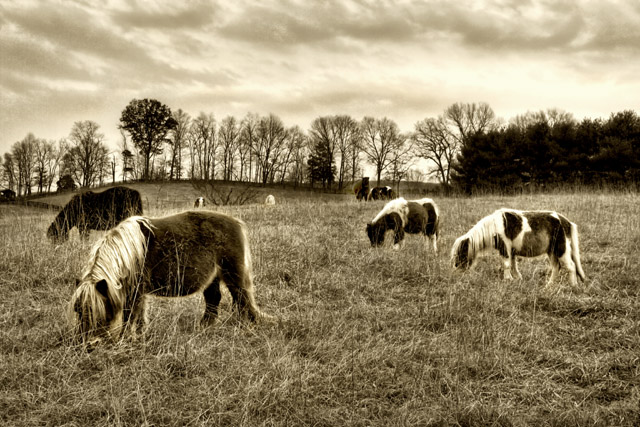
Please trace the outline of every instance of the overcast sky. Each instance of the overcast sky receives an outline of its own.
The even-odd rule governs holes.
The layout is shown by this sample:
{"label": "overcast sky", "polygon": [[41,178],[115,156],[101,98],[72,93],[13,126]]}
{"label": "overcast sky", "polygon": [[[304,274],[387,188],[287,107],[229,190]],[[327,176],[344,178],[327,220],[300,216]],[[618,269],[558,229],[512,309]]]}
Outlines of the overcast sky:
{"label": "overcast sky", "polygon": [[613,112],[640,109],[640,0],[603,1],[509,0],[378,1],[316,0],[284,1],[177,1],[157,2],[69,0],[61,1],[0,0],[0,155],[30,132],[41,138],[57,140],[68,135],[75,121],[92,120],[99,124],[109,146],[115,150],[121,141],[117,126],[121,112],[133,98],[155,98],[175,110],[179,108],[196,117],[200,112],[213,113],[219,121],[229,114],[241,119],[248,112],[277,114],[287,126],[298,125],[306,131],[314,117],[346,113],[359,120],[366,115],[392,118],[403,131],[411,131],[418,120],[439,115],[454,102],[487,102],[505,121],[524,112],[559,108],[577,117],[606,118]]}

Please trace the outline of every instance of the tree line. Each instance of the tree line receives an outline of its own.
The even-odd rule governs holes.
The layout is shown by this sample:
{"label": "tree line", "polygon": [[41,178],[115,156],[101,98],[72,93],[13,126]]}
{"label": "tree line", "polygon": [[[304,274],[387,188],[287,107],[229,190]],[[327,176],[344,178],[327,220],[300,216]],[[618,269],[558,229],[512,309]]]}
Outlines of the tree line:
{"label": "tree line", "polygon": [[[251,113],[240,119],[229,115],[218,121],[213,114],[202,112],[194,117],[180,109],[174,111],[155,99],[134,99],[122,111],[119,125],[121,140],[116,151],[108,150],[97,122],[85,121],[75,122],[68,137],[55,141],[40,139],[30,133],[4,154],[1,176],[2,184],[20,195],[51,191],[54,181],[57,189],[95,186],[119,180],[214,180],[320,186],[339,191],[360,178],[366,165],[370,166],[378,185],[383,178],[396,185],[403,179],[414,180],[435,179],[448,188],[458,188],[469,193],[479,189],[499,190],[559,182],[591,183],[603,181],[638,181],[640,120],[632,110],[614,114],[607,120],[588,118],[579,123],[568,113],[557,110],[520,115],[504,125],[487,103],[457,103],[450,106],[439,116],[418,121],[411,132],[401,132],[397,124],[389,118],[364,117],[359,121],[347,115],[322,116],[313,120],[306,131],[297,126],[287,127],[275,113],[262,116]],[[417,159],[427,160],[427,168],[416,168]]]}
{"label": "tree line", "polygon": [[569,184],[593,186],[638,184],[640,180],[640,117],[633,111],[629,110],[611,114],[608,119],[585,119],[578,121],[569,113],[552,109],[535,113],[529,113],[515,117],[508,125],[495,126],[469,134],[464,140],[453,164],[453,183],[469,194],[479,190],[498,191],[517,191],[527,187],[537,188]]}

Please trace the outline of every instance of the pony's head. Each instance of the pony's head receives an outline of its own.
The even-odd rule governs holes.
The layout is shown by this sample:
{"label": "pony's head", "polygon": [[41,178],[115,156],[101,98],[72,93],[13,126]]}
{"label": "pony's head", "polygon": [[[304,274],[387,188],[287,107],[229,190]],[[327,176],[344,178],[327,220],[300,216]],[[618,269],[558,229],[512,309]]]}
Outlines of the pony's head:
{"label": "pony's head", "polygon": [[102,279],[95,282],[87,278],[79,282],[71,300],[69,315],[74,334],[74,338],[89,346],[93,346],[104,340],[115,340],[122,330],[123,308],[121,301],[113,296],[113,291],[109,286],[106,280]]}
{"label": "pony's head", "polygon": [[378,247],[383,245],[386,229],[385,225],[383,221],[379,221],[374,223],[368,223],[366,229],[372,247]]}
{"label": "pony's head", "polygon": [[469,250],[470,244],[470,239],[466,236],[462,236],[456,240],[452,248],[451,257],[452,262],[455,269],[466,270],[470,268],[473,262],[473,258]]}

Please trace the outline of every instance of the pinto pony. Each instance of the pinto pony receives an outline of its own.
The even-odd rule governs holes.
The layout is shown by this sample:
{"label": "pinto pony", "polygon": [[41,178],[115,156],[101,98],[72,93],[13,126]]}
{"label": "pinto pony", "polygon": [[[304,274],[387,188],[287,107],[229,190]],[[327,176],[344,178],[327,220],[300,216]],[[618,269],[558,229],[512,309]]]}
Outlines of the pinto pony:
{"label": "pinto pony", "polygon": [[86,237],[91,229],[96,230],[106,230],[114,227],[123,220],[134,215],[142,215],[143,211],[141,197],[138,191],[121,186],[117,186],[96,194],[91,191],[76,195],[66,204],[56,217],[48,229],[47,236],[54,241],[64,241],[68,239],[68,233],[73,227],[77,227],[81,236]]}
{"label": "pinto pony", "polygon": [[408,201],[403,198],[398,198],[387,203],[371,222],[367,224],[366,230],[372,246],[381,246],[384,242],[384,237],[387,230],[394,230],[394,249],[399,249],[400,243],[404,238],[405,233],[416,234],[422,234],[429,238],[435,253],[437,253],[437,239],[439,231],[439,209],[432,199],[427,198],[416,200]]}
{"label": "pinto pony", "polygon": [[375,187],[370,190],[367,200],[390,200],[394,198],[394,192],[390,186],[386,186],[382,187]]}
{"label": "pinto pony", "polygon": [[205,198],[201,196],[196,199],[194,203],[194,208],[202,208],[206,206]]}
{"label": "pinto pony", "polygon": [[453,245],[451,255],[454,268],[464,270],[470,268],[478,254],[495,248],[504,259],[504,279],[522,278],[517,266],[516,256],[527,257],[535,257],[546,254],[551,264],[551,274],[548,280],[548,286],[556,280],[561,264],[569,271],[571,284],[575,286],[577,282],[576,274],[584,283],[585,277],[580,260],[579,242],[577,225],[556,212],[544,211],[522,211],[502,208],[482,219],[464,235],[458,238]]}
{"label": "pinto pony", "polygon": [[185,296],[199,291],[203,291],[206,307],[202,322],[207,323],[216,319],[221,298],[220,281],[227,286],[240,315],[253,322],[268,315],[262,314],[255,302],[252,275],[252,264],[245,224],[240,220],[217,212],[197,211],[189,211],[160,218],[130,217],[108,232],[94,246],[70,304],[70,315],[77,337],[81,337],[84,343],[92,344],[102,340],[118,338],[126,326],[130,325],[133,333],[144,324],[144,296],[150,294],[167,297]]}

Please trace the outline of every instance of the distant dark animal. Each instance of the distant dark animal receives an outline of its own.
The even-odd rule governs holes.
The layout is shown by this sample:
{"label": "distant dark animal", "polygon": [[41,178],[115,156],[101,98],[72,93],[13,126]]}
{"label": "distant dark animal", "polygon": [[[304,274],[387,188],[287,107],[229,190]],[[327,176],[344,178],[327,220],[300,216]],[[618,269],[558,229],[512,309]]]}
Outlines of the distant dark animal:
{"label": "distant dark animal", "polygon": [[397,198],[387,203],[371,222],[367,224],[366,230],[372,246],[381,246],[384,242],[385,233],[389,230],[394,231],[394,249],[399,249],[400,245],[404,238],[405,233],[416,234],[422,234],[428,238],[432,245],[434,252],[437,253],[437,239],[439,231],[439,209],[433,200],[428,198],[416,200],[408,201],[403,198]]}
{"label": "distant dark animal", "polygon": [[0,192],[0,202],[6,202],[15,201],[16,199],[16,192],[10,189],[5,189],[1,191]]}
{"label": "distant dark animal", "polygon": [[47,234],[49,238],[55,241],[68,239],[68,232],[76,225],[81,236],[86,237],[91,229],[96,230],[106,230],[114,227],[121,221],[133,215],[139,215],[143,213],[141,197],[138,191],[125,187],[117,186],[96,194],[91,191],[76,195],[64,206],[48,229]]}
{"label": "distant dark animal", "polygon": [[265,202],[266,205],[275,205],[276,201],[274,196],[270,194],[270,195],[267,196]]}
{"label": "distant dark animal", "polygon": [[390,200],[394,198],[394,192],[390,186],[385,186],[383,187],[375,187],[371,189],[368,196],[368,200]]}
{"label": "distant dark animal", "polygon": [[358,201],[362,200],[366,201],[369,193],[369,177],[363,177],[362,180],[356,183],[353,188],[354,193]]}
{"label": "distant dark animal", "polygon": [[220,281],[226,285],[241,316],[251,321],[271,317],[261,313],[255,301],[252,274],[252,264],[246,227],[241,220],[217,212],[201,211],[187,211],[179,214],[158,218],[130,217],[108,232],[94,245],[81,278],[71,300],[69,312],[76,334],[85,343],[91,345],[100,341],[117,339],[129,325],[133,334],[144,324],[144,301],[146,295],[169,297],[185,296],[199,291],[203,291],[206,307],[202,323],[212,322],[216,319],[221,298]]}
{"label": "distant dark animal", "polygon": [[194,204],[194,208],[202,208],[206,206],[206,202],[204,197],[199,197],[195,200]]}
{"label": "distant dark animal", "polygon": [[482,219],[464,235],[458,238],[453,245],[451,255],[454,268],[464,270],[470,268],[477,256],[483,252],[493,249],[497,250],[504,260],[504,279],[522,278],[517,266],[517,257],[535,257],[546,254],[551,264],[551,273],[547,285],[551,284],[556,280],[561,263],[569,271],[571,284],[577,285],[576,273],[584,281],[585,275],[580,262],[579,237],[577,225],[556,212],[546,211],[522,211],[502,208]]}

